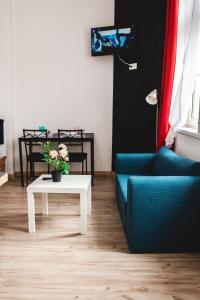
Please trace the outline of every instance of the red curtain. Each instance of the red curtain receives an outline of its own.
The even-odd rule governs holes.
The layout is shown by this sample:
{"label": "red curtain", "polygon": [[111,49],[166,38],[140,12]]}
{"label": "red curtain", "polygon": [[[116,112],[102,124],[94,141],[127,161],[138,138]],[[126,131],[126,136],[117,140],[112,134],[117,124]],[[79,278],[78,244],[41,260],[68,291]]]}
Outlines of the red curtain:
{"label": "red curtain", "polygon": [[169,130],[169,119],[170,109],[172,94],[173,85],[176,59],[177,37],[178,27],[178,20],[179,0],[168,0],[167,4],[166,25],[165,39],[164,52],[163,64],[162,77],[162,81],[160,97],[160,106],[158,120],[157,148],[158,152],[160,148],[165,143],[165,139]]}

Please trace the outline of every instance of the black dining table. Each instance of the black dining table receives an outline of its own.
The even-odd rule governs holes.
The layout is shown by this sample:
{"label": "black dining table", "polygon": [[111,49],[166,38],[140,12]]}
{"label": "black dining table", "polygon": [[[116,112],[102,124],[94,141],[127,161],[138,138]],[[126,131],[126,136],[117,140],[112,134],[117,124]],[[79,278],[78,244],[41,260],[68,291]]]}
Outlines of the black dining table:
{"label": "black dining table", "polygon": [[19,149],[20,167],[21,186],[24,186],[24,181],[23,162],[23,152],[22,145],[26,142],[34,143],[35,142],[40,142],[44,143],[48,141],[62,143],[76,141],[82,141],[85,143],[89,143],[90,145],[90,160],[92,180],[92,184],[93,184],[94,176],[94,133],[84,133],[82,138],[79,136],[72,136],[74,137],[68,136],[62,137],[58,137],[58,134],[54,133],[56,134],[50,134],[49,133],[47,137],[41,136],[37,137],[31,136],[24,137],[24,136],[18,138]]}

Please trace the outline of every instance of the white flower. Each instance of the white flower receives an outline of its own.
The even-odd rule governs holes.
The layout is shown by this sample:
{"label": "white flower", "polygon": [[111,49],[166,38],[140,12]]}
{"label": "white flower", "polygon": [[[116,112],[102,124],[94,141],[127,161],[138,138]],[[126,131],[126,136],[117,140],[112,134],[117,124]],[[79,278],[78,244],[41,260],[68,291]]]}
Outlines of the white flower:
{"label": "white flower", "polygon": [[69,161],[69,157],[67,155],[64,159],[65,161]]}
{"label": "white flower", "polygon": [[65,149],[67,150],[67,146],[64,144],[59,144],[58,148]]}
{"label": "white flower", "polygon": [[56,159],[58,156],[58,152],[56,150],[52,150],[49,152],[49,155],[52,159]]}
{"label": "white flower", "polygon": [[60,151],[59,149],[59,155],[64,159],[67,155],[68,157],[68,151],[65,149],[61,149]]}

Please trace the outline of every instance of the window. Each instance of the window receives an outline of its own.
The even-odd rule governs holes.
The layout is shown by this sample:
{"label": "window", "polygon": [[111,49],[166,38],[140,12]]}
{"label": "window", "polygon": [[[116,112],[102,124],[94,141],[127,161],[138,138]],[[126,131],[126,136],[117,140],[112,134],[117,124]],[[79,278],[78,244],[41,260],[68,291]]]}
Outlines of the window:
{"label": "window", "polygon": [[195,129],[199,131],[198,129],[199,125],[200,109],[200,74],[197,74],[196,77],[194,89],[192,99],[192,104],[189,115],[187,125],[187,127],[190,127]]}

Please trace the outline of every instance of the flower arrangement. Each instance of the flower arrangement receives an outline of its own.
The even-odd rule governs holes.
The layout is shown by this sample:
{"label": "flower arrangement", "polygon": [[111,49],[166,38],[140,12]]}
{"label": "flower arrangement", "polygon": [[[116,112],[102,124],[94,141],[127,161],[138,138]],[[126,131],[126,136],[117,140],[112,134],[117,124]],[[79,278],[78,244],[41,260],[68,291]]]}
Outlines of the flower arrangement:
{"label": "flower arrangement", "polygon": [[51,142],[48,141],[42,145],[44,161],[54,167],[56,171],[60,171],[63,175],[68,174],[69,174],[70,167],[69,160],[69,156],[67,148],[68,147],[64,144],[60,144],[57,146],[56,146]]}

